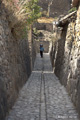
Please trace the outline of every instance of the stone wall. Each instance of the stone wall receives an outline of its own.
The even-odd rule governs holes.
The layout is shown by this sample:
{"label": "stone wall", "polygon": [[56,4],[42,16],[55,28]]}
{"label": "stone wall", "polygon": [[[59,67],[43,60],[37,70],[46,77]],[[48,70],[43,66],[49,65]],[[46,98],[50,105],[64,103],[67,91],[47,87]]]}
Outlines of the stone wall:
{"label": "stone wall", "polygon": [[[80,3],[78,9],[77,13],[77,17],[75,21],[74,20],[69,23],[68,25],[69,26],[65,26],[63,28],[64,31],[62,31],[61,36],[61,38],[60,39],[56,41],[56,43],[54,47],[55,48],[51,50],[54,51],[50,53],[52,53],[51,55],[53,60],[52,61],[54,69],[55,74],[58,76],[62,84],[67,88],[68,92],[71,97],[71,98],[79,113],[80,115],[80,104],[79,106],[80,100],[80,13],[79,15],[80,11]],[[64,29],[65,29],[65,27],[66,27],[66,31]]]}
{"label": "stone wall", "polygon": [[34,24],[34,27],[38,30],[45,30],[51,32],[52,32],[53,28],[53,24],[51,23],[38,23],[38,22]]}
{"label": "stone wall", "polygon": [[[8,22],[6,12],[3,4],[2,6],[0,2],[0,120],[4,120],[5,116],[6,116],[13,105],[18,95],[18,93],[21,88],[27,80],[31,72],[31,66],[35,58],[35,50],[34,48],[33,55],[32,59],[31,61],[30,51],[29,47],[30,45],[28,39],[22,39],[24,40],[19,39],[15,39],[13,36],[12,32],[9,26],[9,20]],[[33,49],[34,47],[33,42],[32,44]]]}

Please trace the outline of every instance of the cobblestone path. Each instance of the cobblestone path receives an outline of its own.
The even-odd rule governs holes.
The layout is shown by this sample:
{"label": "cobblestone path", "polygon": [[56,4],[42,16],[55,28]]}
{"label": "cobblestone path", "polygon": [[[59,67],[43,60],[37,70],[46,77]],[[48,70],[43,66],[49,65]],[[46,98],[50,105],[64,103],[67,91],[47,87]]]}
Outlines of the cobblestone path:
{"label": "cobblestone path", "polygon": [[47,54],[44,54],[44,58],[40,58],[39,54],[38,54],[35,62],[34,69],[29,79],[24,86],[20,92],[19,97],[16,102],[9,114],[9,116],[5,119],[8,120],[79,120],[78,117],[78,115],[67,93],[65,89],[60,83],[58,79],[54,74],[52,70],[51,64],[50,61],[49,54],[45,53]]}

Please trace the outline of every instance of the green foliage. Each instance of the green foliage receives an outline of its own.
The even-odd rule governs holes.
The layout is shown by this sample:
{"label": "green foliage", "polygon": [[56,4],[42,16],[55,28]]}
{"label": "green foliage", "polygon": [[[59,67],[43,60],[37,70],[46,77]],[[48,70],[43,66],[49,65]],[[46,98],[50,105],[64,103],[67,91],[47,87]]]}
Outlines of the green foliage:
{"label": "green foliage", "polygon": [[67,12],[70,13],[76,11],[77,9],[78,8],[74,7],[72,8]]}
{"label": "green foliage", "polygon": [[22,30],[22,37],[23,39],[28,37],[27,32],[27,30],[26,25]]}
{"label": "green foliage", "polygon": [[10,28],[14,28],[14,36],[17,38],[22,38],[20,37],[24,38],[27,37],[27,33],[29,29],[30,31],[30,27],[33,23],[34,22],[40,17],[41,17],[41,9],[39,5],[38,7],[38,0],[15,0],[17,1],[13,0],[3,0],[5,4],[5,7],[8,9],[7,12],[8,19],[10,23]]}
{"label": "green foliage", "polygon": [[54,17],[54,19],[58,19],[58,17]]}
{"label": "green foliage", "polygon": [[40,6],[38,6],[37,2],[38,4],[38,0],[31,0],[26,4],[24,6],[25,10],[26,8],[26,13],[28,13],[27,18],[27,24],[29,25],[33,23],[35,21],[40,17],[41,17]]}

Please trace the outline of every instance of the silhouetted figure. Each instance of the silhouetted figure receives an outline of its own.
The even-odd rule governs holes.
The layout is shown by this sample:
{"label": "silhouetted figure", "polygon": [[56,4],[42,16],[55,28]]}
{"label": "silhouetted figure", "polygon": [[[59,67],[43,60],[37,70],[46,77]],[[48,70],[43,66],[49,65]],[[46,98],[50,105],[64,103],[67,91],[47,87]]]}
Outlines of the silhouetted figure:
{"label": "silhouetted figure", "polygon": [[40,46],[40,55],[42,59],[43,57],[43,53],[44,49],[42,43]]}

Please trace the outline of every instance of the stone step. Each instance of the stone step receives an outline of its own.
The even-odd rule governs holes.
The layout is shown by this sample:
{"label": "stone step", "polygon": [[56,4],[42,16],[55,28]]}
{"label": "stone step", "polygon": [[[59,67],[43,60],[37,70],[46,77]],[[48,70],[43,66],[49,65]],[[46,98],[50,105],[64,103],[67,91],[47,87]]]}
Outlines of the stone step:
{"label": "stone step", "polygon": [[65,88],[60,83],[58,79],[55,75],[52,70],[51,62],[50,61],[49,54],[47,53],[45,53],[43,58],[40,58],[40,56],[38,53],[37,55],[35,63],[34,68],[30,77],[24,86],[21,90],[19,94],[19,96],[15,104],[9,114],[6,118],[5,120],[79,120],[78,115],[72,103],[70,98],[67,93]]}

